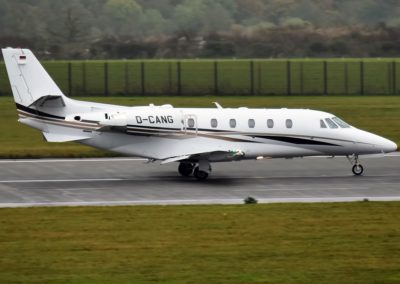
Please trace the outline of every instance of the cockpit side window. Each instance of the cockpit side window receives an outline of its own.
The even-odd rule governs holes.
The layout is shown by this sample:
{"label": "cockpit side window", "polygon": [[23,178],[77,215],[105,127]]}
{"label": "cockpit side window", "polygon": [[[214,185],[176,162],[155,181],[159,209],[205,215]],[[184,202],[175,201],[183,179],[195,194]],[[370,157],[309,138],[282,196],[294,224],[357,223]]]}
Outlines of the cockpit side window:
{"label": "cockpit side window", "polygon": [[339,127],[331,120],[332,119],[326,118],[325,120],[327,123],[329,127],[329,128],[336,129]]}
{"label": "cockpit side window", "polygon": [[336,117],[333,117],[332,120],[342,128],[350,128],[350,125],[345,122],[342,120]]}
{"label": "cockpit side window", "polygon": [[320,122],[320,127],[323,128],[327,128],[327,127],[323,119],[321,119]]}

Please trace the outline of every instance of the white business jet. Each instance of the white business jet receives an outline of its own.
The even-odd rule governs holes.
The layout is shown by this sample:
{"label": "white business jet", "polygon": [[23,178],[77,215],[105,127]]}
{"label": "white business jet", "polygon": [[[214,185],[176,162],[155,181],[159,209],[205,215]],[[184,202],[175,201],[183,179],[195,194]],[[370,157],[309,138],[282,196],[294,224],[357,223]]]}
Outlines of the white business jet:
{"label": "white business jet", "polygon": [[159,161],[163,164],[173,162],[179,162],[179,173],[183,176],[193,176],[199,180],[207,179],[211,171],[210,163],[215,162],[236,161],[248,159],[285,158],[312,156],[347,156],[352,165],[353,175],[362,175],[363,168],[359,161],[359,155],[376,154],[383,154],[396,151],[397,145],[389,140],[371,133],[363,131],[351,126],[332,114],[320,111],[301,109],[268,109],[224,108],[217,103],[215,108],[175,108],[170,105],[130,107],[79,101],[66,97],[57,86],[30,50],[6,48],[2,50],[20,122],[41,131],[48,142],[57,142],[76,141],[86,145],[127,155],[147,158],[151,161]]}

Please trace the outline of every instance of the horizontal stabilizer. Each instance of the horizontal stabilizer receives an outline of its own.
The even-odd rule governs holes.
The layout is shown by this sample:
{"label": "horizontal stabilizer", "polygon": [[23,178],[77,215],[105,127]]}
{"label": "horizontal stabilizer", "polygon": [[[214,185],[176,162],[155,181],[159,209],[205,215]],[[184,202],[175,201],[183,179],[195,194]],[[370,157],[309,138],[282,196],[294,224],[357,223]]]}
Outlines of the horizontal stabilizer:
{"label": "horizontal stabilizer", "polygon": [[30,105],[28,107],[36,106],[37,107],[65,107],[65,103],[63,99],[63,96],[58,96],[46,95],[48,96],[43,96],[38,99],[35,101]]}
{"label": "horizontal stabilizer", "polygon": [[43,132],[43,136],[44,136],[47,142],[66,142],[84,140],[92,137],[88,136],[82,135],[72,135],[56,133],[49,133]]}

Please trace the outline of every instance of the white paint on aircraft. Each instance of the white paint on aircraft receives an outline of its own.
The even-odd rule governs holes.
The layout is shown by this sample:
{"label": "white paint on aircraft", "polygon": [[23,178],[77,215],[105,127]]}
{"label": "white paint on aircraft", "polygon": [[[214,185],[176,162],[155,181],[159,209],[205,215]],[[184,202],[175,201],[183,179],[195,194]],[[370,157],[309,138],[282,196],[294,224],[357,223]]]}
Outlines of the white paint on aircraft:
{"label": "white paint on aircraft", "polygon": [[73,141],[94,147],[162,163],[179,162],[179,171],[181,175],[188,176],[193,175],[200,180],[206,179],[211,172],[210,163],[215,162],[237,161],[249,159],[280,158],[288,158],[314,156],[347,156],[353,165],[352,171],[356,175],[362,174],[363,168],[359,162],[359,155],[383,155],[396,151],[397,145],[389,140],[374,134],[352,127],[334,115],[326,112],[304,109],[270,109],[224,108],[216,102],[216,108],[175,108],[170,105],[156,106],[155,105],[130,107],[79,101],[66,97],[54,82],[30,50],[6,48],[2,50],[20,122],[41,131],[48,142],[60,142]]}

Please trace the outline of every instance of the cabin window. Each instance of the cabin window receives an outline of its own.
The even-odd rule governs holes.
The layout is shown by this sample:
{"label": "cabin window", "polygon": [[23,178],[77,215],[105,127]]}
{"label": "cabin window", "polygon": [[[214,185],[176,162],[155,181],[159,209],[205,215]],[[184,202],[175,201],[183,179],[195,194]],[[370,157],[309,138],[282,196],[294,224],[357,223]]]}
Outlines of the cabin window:
{"label": "cabin window", "polygon": [[326,124],[325,124],[324,120],[321,119],[320,122],[320,127],[323,128],[327,128]]}
{"label": "cabin window", "polygon": [[268,119],[267,122],[267,127],[269,128],[273,128],[274,126],[274,121],[272,119]]}
{"label": "cabin window", "polygon": [[333,117],[332,120],[338,125],[342,128],[350,128],[350,125],[348,124],[342,120],[336,117]]}
{"label": "cabin window", "polygon": [[236,128],[236,120],[234,119],[230,119],[229,123],[231,128]]}
{"label": "cabin window", "polygon": [[286,122],[286,127],[288,128],[292,128],[293,127],[293,123],[291,119],[287,119]]}
{"label": "cabin window", "polygon": [[211,126],[212,128],[216,128],[218,126],[218,122],[217,119],[211,119]]}
{"label": "cabin window", "polygon": [[254,128],[255,126],[255,120],[254,119],[250,119],[249,118],[248,123],[249,128]]}
{"label": "cabin window", "polygon": [[339,127],[331,120],[332,119],[327,118],[325,120],[327,123],[329,127],[330,128],[335,129]]}
{"label": "cabin window", "polygon": [[193,118],[189,118],[188,121],[188,127],[190,128],[194,128],[195,124],[195,122]]}

